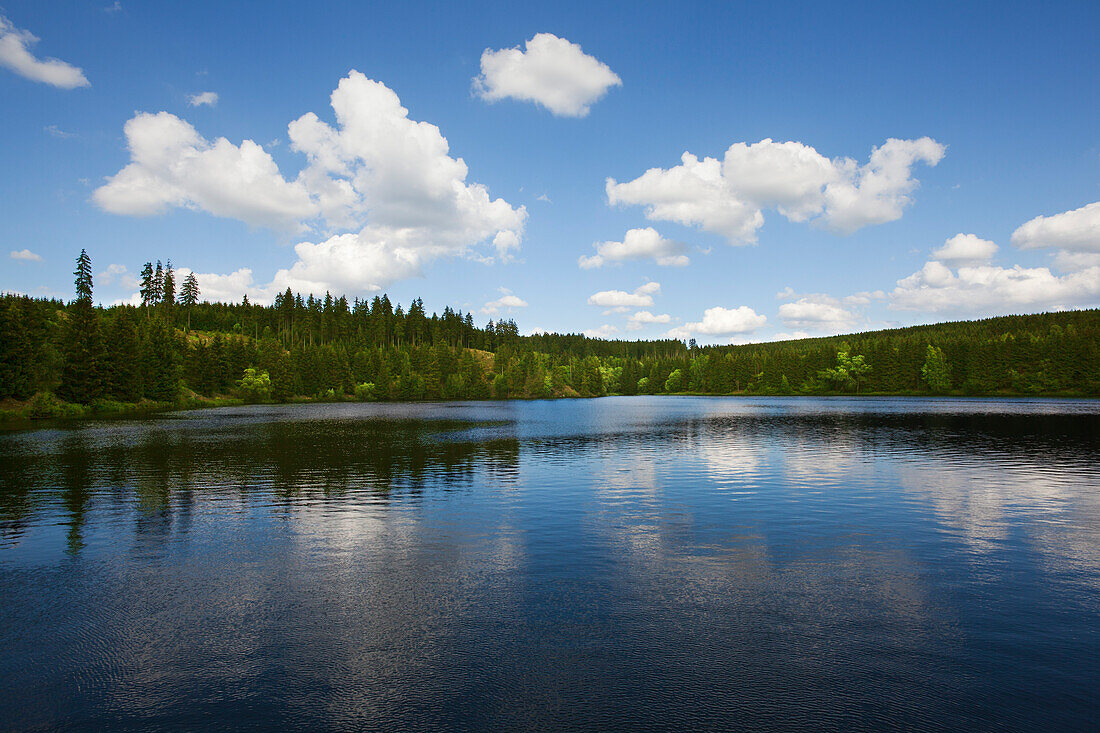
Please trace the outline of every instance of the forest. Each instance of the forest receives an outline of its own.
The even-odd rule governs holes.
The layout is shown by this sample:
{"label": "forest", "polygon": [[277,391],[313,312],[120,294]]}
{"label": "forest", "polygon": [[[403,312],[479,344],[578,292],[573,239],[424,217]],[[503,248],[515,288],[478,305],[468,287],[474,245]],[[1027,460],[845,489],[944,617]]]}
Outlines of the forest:
{"label": "forest", "polygon": [[383,295],[364,300],[283,292],[270,304],[205,302],[193,273],[178,285],[171,265],[146,263],[141,274],[140,305],[95,306],[91,260],[82,250],[75,273],[76,297],[70,302],[17,295],[0,295],[0,416],[30,418],[222,404],[316,400],[438,400],[579,397],[646,394],[781,395],[864,394],[1010,396],[1100,396],[1100,309],[1001,317],[791,341],[730,346],[701,346],[676,340],[631,341],[594,339],[577,334],[522,335],[512,319],[475,326],[472,314],[447,308],[428,316],[419,297],[406,308]]}

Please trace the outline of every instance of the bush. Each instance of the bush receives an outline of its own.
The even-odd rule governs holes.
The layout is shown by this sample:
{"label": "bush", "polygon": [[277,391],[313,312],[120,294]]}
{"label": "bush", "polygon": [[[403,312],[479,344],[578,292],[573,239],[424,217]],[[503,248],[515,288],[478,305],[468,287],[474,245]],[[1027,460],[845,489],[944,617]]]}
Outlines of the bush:
{"label": "bush", "polygon": [[264,371],[257,374],[257,370],[251,366],[244,370],[243,378],[237,382],[241,395],[246,401],[251,403],[268,401],[271,394],[271,381],[268,372]]}
{"label": "bush", "polygon": [[669,393],[673,393],[681,391],[683,388],[683,372],[679,369],[675,369],[669,376],[665,383],[665,391]]}
{"label": "bush", "polygon": [[362,401],[373,401],[377,399],[376,392],[376,386],[372,383],[369,382],[360,384],[355,387],[355,394],[356,398]]}

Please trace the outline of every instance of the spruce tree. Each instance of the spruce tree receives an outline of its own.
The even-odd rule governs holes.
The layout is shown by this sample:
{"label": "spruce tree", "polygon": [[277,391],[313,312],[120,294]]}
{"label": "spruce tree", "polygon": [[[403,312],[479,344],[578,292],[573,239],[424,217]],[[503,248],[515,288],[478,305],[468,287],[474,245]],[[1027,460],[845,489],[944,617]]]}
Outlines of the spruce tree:
{"label": "spruce tree", "polygon": [[187,327],[190,331],[190,321],[191,309],[197,304],[200,293],[197,278],[193,272],[189,272],[185,279],[181,290],[180,305],[188,309],[187,318]]}
{"label": "spruce tree", "polygon": [[164,286],[164,272],[162,264],[158,259],[156,266],[152,282],[152,298],[150,305],[158,305],[163,294]]}
{"label": "spruce tree", "polygon": [[169,260],[163,274],[163,280],[161,300],[162,305],[168,310],[176,303],[175,280],[174,271],[170,260]]}
{"label": "spruce tree", "polygon": [[[151,262],[146,262],[141,272],[141,281],[139,293],[141,298],[142,304],[146,309],[155,302],[154,275]],[[146,310],[147,315],[149,310]]]}
{"label": "spruce tree", "polygon": [[92,301],[92,277],[91,260],[83,248],[77,260],[77,268],[74,272],[77,298],[71,303],[68,313],[65,344],[65,357],[61,383],[58,391],[60,396],[69,401],[88,404],[101,395],[103,382],[101,371],[103,348],[98,321],[98,313]]}

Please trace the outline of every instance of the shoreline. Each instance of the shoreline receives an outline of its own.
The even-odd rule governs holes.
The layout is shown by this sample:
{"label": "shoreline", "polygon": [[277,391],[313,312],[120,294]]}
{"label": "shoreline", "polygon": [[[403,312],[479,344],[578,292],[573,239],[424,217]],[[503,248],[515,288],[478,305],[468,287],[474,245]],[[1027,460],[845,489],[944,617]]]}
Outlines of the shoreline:
{"label": "shoreline", "polygon": [[513,401],[599,399],[606,397],[653,397],[780,398],[798,399],[807,398],[891,398],[1015,400],[1099,400],[1100,396],[1078,393],[1034,394],[1001,392],[993,394],[935,393],[913,391],[848,393],[842,392],[826,392],[807,394],[751,393],[743,391],[727,393],[684,392],[634,395],[611,394],[598,396],[567,395],[548,397],[513,397],[476,399],[362,400],[349,396],[345,399],[301,396],[281,401],[254,402],[231,396],[204,397],[195,395],[187,396],[174,403],[147,401],[139,403],[123,403],[105,400],[88,405],[65,402],[52,395],[38,395],[22,402],[8,401],[0,405],[0,430],[27,430],[81,423],[129,419],[176,412],[258,405],[333,404],[360,403],[393,404],[409,404],[443,402],[500,402]]}

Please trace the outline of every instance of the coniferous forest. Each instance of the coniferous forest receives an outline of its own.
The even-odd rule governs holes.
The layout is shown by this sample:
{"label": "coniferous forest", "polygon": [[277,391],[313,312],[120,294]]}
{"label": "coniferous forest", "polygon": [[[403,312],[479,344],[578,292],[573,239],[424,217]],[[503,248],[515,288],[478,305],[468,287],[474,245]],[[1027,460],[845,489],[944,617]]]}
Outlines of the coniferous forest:
{"label": "coniferous forest", "polygon": [[83,250],[77,261],[75,299],[70,302],[10,295],[0,297],[0,393],[6,417],[42,417],[232,403],[307,400],[396,400],[537,398],[679,393],[767,395],[828,394],[899,394],[1069,396],[1100,396],[1100,310],[1088,310],[1011,316],[792,341],[734,346],[699,346],[676,340],[632,341],[594,339],[575,334],[521,335],[512,319],[475,326],[472,314],[450,309],[428,315],[420,298],[403,308],[383,295],[364,300],[283,292],[269,305],[205,302],[193,273],[178,285],[172,265],[146,263],[142,271],[141,305],[95,306],[91,260]]}

